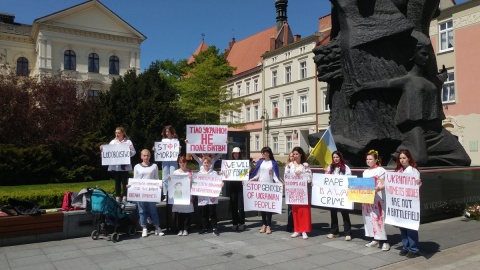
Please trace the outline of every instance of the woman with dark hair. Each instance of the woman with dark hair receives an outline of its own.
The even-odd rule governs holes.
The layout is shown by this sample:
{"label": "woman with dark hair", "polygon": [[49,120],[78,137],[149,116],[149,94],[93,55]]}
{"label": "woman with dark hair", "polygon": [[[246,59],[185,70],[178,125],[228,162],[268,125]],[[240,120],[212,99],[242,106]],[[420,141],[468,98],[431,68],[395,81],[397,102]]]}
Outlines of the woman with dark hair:
{"label": "woman with dark hair", "polygon": [[[351,170],[346,164],[346,162],[341,152],[339,151],[334,151],[332,154],[332,163],[327,168],[325,172],[326,174],[343,175],[351,175]],[[338,209],[336,208],[330,208],[331,222],[331,227],[330,232],[327,236],[327,238],[331,239],[339,237],[339,232],[338,215],[337,217]],[[342,215],[344,226],[345,241],[351,241],[351,222],[349,216],[348,209],[339,209]]]}
{"label": "woman with dark hair", "polygon": [[[289,204],[287,207],[287,222],[286,231],[289,232],[293,232],[294,230],[292,210],[292,205]],[[293,154],[294,153],[290,153],[288,159],[286,163],[288,167],[288,164],[294,161]]]}
{"label": "woman with dark hair", "polygon": [[[242,181],[228,181],[229,187],[230,202],[231,206],[232,214],[232,230],[234,231],[238,230],[239,231],[245,231],[245,215],[243,197],[243,186]],[[232,151],[232,155],[231,160],[241,160],[241,152],[239,147],[235,147]]]}
{"label": "woman with dark hair", "polygon": [[[168,179],[168,175],[173,174],[173,173],[176,169],[177,171],[178,165],[177,161],[162,161],[162,179],[164,180],[163,191],[163,195],[166,196],[168,192]],[[162,133],[162,142],[165,143],[178,143],[179,145],[178,137],[175,130],[172,125],[168,125],[163,128]]]}
{"label": "woman with dark hair", "polygon": [[[414,258],[419,256],[419,250],[418,246],[419,240],[418,231],[410,229],[399,227],[401,233],[402,243],[402,249],[399,253],[400,256],[405,256],[408,258]],[[396,165],[395,172],[406,173],[412,174],[415,176],[417,185],[421,186],[422,184],[420,177],[420,174],[417,168],[417,165],[409,150],[400,150],[400,153],[396,161]]]}
{"label": "woman with dark hair", "polygon": [[[253,172],[250,176],[250,181],[255,181],[272,183],[274,182],[278,183],[282,183],[279,177],[279,171],[278,164],[275,160],[272,151],[270,147],[263,147],[261,150],[262,157],[263,158],[259,159]],[[262,219],[262,226],[259,233],[271,234],[271,226],[272,212],[261,211]]]}
{"label": "woman with dark hair", "polygon": [[[290,236],[293,238],[300,236],[300,233],[304,239],[308,239],[308,235],[307,233],[311,232],[311,213],[310,198],[308,198],[308,203],[305,205],[292,205],[292,210],[294,229],[294,233]],[[307,162],[307,157],[304,151],[301,147],[294,147],[291,153],[293,154],[293,161],[288,164],[285,169],[285,173],[289,173],[298,175],[305,174],[308,183],[311,183],[312,179],[312,172]]]}
{"label": "woman with dark hair", "polygon": [[385,200],[386,196],[385,191],[385,182],[384,182],[386,170],[381,165],[381,160],[377,151],[371,149],[366,156],[366,164],[370,167],[363,172],[363,178],[374,178],[375,182],[375,195],[373,204],[363,203],[362,206],[362,213],[364,222],[365,234],[368,237],[374,237],[371,242],[366,244],[366,247],[379,247],[381,243],[382,251],[390,251],[390,246],[387,240],[387,237],[385,229]]}

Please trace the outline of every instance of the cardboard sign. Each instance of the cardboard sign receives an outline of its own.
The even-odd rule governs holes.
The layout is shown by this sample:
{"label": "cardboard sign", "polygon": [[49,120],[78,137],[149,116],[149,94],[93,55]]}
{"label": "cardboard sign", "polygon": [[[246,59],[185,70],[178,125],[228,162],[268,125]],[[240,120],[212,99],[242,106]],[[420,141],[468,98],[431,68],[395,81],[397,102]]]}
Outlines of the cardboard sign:
{"label": "cardboard sign", "polygon": [[348,185],[349,181],[348,179],[354,176],[346,175],[322,174],[318,174],[314,173],[312,181],[313,182],[312,193],[312,205],[335,208],[346,209],[354,209],[354,203],[348,200]]}
{"label": "cardboard sign", "polygon": [[168,204],[183,205],[190,205],[190,196],[191,190],[190,183],[190,179],[189,175],[170,175],[170,179],[168,182]]}
{"label": "cardboard sign", "polygon": [[221,172],[223,177],[222,179],[226,181],[248,181],[249,179],[249,160],[222,160]]}
{"label": "cardboard sign", "polygon": [[413,174],[390,172],[386,172],[385,180],[386,204],[385,217],[386,215],[385,223],[388,224],[414,230],[418,230],[420,222],[420,196],[419,187],[416,182],[416,176]]}
{"label": "cardboard sign", "polygon": [[162,180],[148,179],[140,179],[130,178],[128,182],[129,187],[127,193],[127,200],[130,201],[153,202],[159,203],[161,200],[161,194]]}
{"label": "cardboard sign", "polygon": [[127,165],[131,164],[130,157],[130,149],[129,144],[125,143],[121,143],[119,144],[112,144],[102,145],[102,153],[101,151],[102,159],[102,165]]}
{"label": "cardboard sign", "polygon": [[308,199],[307,176],[304,174],[287,173],[284,175],[285,189],[285,196],[286,204],[304,205],[308,205],[309,203]]}
{"label": "cardboard sign", "polygon": [[244,207],[245,211],[261,211],[272,212],[280,214],[282,213],[282,207],[283,187],[281,184],[273,183],[266,183],[249,181],[244,183],[243,188]]}
{"label": "cardboard sign", "polygon": [[375,182],[374,178],[348,178],[348,201],[353,202],[373,204],[375,196]]}
{"label": "cardboard sign", "polygon": [[187,125],[187,138],[188,140],[186,153],[227,153],[227,144],[226,144],[228,132],[228,126],[224,125]]}
{"label": "cardboard sign", "polygon": [[202,174],[194,173],[193,176],[193,180],[191,190],[191,195],[211,197],[219,197],[219,195],[223,186],[222,176],[214,174]]}
{"label": "cardboard sign", "polygon": [[179,152],[180,152],[180,144],[178,140],[175,140],[165,139],[160,142],[155,142],[155,161],[177,161]]}

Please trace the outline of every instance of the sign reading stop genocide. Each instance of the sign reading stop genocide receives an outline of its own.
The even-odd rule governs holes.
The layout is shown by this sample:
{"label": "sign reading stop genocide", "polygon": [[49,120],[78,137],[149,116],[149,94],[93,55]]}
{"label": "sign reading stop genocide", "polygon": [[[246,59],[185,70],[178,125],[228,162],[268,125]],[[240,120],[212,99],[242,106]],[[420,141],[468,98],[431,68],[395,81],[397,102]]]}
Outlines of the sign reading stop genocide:
{"label": "sign reading stop genocide", "polygon": [[243,186],[243,190],[244,206],[245,211],[263,211],[276,213],[281,214],[282,212],[282,207],[283,187],[281,184],[273,183],[251,182],[246,182]]}

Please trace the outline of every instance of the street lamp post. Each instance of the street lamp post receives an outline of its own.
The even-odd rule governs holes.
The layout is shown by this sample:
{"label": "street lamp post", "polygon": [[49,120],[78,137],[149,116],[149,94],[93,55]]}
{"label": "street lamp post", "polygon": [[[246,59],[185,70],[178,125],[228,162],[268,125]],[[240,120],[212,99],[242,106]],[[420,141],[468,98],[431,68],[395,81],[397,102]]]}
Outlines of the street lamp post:
{"label": "street lamp post", "polygon": [[268,141],[269,127],[268,123],[269,117],[268,113],[266,109],[263,109],[263,114],[260,119],[265,121],[264,126],[265,126],[266,136],[265,135],[266,139],[266,145],[263,146],[268,146]]}

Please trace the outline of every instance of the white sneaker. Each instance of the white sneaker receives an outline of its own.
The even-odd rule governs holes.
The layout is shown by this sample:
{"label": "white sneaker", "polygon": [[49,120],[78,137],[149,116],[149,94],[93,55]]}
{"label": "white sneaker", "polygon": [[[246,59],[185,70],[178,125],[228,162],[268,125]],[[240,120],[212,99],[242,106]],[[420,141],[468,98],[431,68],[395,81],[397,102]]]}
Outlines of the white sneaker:
{"label": "white sneaker", "polygon": [[382,246],[382,251],[389,251],[390,250],[390,246],[389,243],[384,243]]}
{"label": "white sneaker", "polygon": [[296,237],[300,236],[300,233],[296,232],[294,232],[291,236],[291,238],[296,238]]}
{"label": "white sneaker", "polygon": [[179,230],[178,235],[178,236],[182,236],[183,235],[183,231],[181,230]]}
{"label": "white sneaker", "polygon": [[184,236],[188,236],[188,231],[186,230],[184,230],[182,235]]}
{"label": "white sneaker", "polygon": [[147,237],[148,235],[148,231],[146,228],[142,230],[142,237]]}
{"label": "white sneaker", "polygon": [[155,230],[155,235],[162,236],[164,235],[164,232],[162,232],[161,228],[159,228]]}
{"label": "white sneaker", "polygon": [[308,239],[308,236],[306,232],[303,232],[302,235],[303,239]]}
{"label": "white sneaker", "polygon": [[123,196],[122,201],[122,203],[125,203],[123,204],[127,203],[127,197],[125,196]]}
{"label": "white sneaker", "polygon": [[352,239],[350,235],[348,235],[345,237],[345,241],[351,241]]}
{"label": "white sneaker", "polygon": [[377,247],[379,246],[379,242],[374,240],[372,241],[371,242],[366,244],[365,246],[368,247]]}

